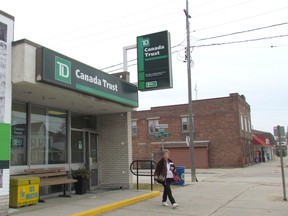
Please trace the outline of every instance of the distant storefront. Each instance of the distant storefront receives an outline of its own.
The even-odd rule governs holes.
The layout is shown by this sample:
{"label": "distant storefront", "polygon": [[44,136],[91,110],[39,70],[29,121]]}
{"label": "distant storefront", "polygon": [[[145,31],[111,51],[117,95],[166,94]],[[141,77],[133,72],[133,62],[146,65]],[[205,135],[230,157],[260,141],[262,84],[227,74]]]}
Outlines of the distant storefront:
{"label": "distant storefront", "polygon": [[274,155],[274,147],[276,143],[275,142],[274,136],[270,133],[262,131],[254,130],[252,130],[252,134],[254,150],[254,160],[256,163],[260,162],[264,162],[268,161],[272,159]]}

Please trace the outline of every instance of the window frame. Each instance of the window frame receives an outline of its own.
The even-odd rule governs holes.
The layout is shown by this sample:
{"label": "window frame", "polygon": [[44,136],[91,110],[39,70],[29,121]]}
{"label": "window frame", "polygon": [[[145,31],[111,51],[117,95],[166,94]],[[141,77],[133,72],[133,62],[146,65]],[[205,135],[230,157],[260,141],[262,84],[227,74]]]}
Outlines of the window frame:
{"label": "window frame", "polygon": [[[190,129],[189,124],[189,116],[188,114],[186,115],[180,115],[181,127],[181,133],[189,133]],[[187,118],[187,130],[183,130],[183,123],[182,119],[184,118]],[[192,114],[192,120],[193,132],[197,131],[195,129],[195,116],[196,115]]]}
{"label": "window frame", "polygon": [[[29,134],[28,129],[29,131],[28,114],[28,108],[27,103],[12,100],[12,106],[11,111],[12,109],[11,118],[11,144],[10,142],[11,148],[10,156],[11,158],[11,166],[19,166],[28,165],[29,161],[28,153],[30,148],[29,147],[28,136]],[[24,119],[23,119],[25,123],[24,134],[20,134],[24,136],[22,137],[17,137],[17,136],[14,132],[14,125],[18,125],[13,123],[17,123],[16,120],[20,116],[14,116],[13,113],[14,112],[18,109],[14,110],[13,109],[15,105],[17,106],[21,106],[23,107],[25,112],[20,112],[23,113]],[[21,146],[18,145],[14,145],[16,141],[21,139],[22,141],[22,147]],[[21,147],[22,149],[23,148],[22,154],[19,155],[19,151],[21,151]],[[14,157],[18,157],[16,159],[16,163],[14,163]],[[19,161],[23,161],[23,163],[19,163]],[[16,117],[16,119],[13,118]]]}
{"label": "window frame", "polygon": [[[132,120],[131,123],[131,130],[132,136],[137,136],[138,134],[137,120]],[[135,126],[132,124],[135,123]]]}
{"label": "window frame", "polygon": [[[155,134],[156,131],[157,133],[156,128],[155,126],[158,125],[159,125],[160,121],[160,118],[159,117],[156,117],[152,118],[147,118],[147,128],[148,134],[153,135]],[[149,122],[153,121],[153,123],[156,122],[154,125],[156,125],[153,127],[149,126],[151,125]],[[149,130],[152,128],[153,131]]]}
{"label": "window frame", "polygon": [[[183,116],[180,116],[181,124],[181,132],[184,133],[188,133],[189,131],[189,116],[187,115]],[[187,128],[188,129],[184,130],[184,124],[183,119],[185,119],[185,117],[187,121],[186,122],[186,126]]]}

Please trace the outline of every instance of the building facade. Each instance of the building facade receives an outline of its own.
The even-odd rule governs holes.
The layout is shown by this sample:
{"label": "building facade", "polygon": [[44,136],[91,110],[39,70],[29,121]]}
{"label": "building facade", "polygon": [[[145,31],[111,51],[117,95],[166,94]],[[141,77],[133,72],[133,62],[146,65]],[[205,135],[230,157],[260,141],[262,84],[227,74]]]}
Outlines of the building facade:
{"label": "building facade", "polygon": [[[42,167],[64,167],[68,170],[74,170],[80,168],[88,168],[91,172],[90,189],[107,187],[112,188],[132,188],[132,177],[129,171],[129,166],[132,160],[131,117],[131,111],[138,106],[138,91],[136,86],[128,82],[128,73],[123,73],[112,76],[40,45],[25,39],[13,42],[12,69],[12,89],[11,142],[10,175],[23,175],[25,169]],[[55,192],[59,189],[52,186],[47,189],[46,193]]]}
{"label": "building facade", "polygon": [[274,136],[271,133],[257,130],[252,129],[252,134],[254,150],[254,159],[256,163],[261,162],[265,162],[270,160],[273,158],[275,149],[276,143]]}
{"label": "building facade", "polygon": [[14,38],[14,17],[0,10],[0,215],[7,215],[9,207],[9,191],[10,171],[9,167],[10,151],[10,144],[11,136],[10,138],[11,118],[11,99],[12,101],[11,92],[11,68],[12,48],[11,44]]}
{"label": "building facade", "polygon": [[[252,142],[251,127],[250,106],[243,95],[241,96],[237,93],[233,93],[226,97],[198,100],[193,101],[193,124],[196,168],[229,167],[242,167],[248,165],[253,161],[254,155]],[[171,157],[174,161],[176,165],[190,167],[191,163],[191,158],[189,148],[186,143],[186,137],[189,136],[188,113],[188,104],[175,105],[158,107],[152,107],[151,110],[137,111],[132,111],[132,131],[133,153],[133,160],[150,159],[157,161],[159,159],[162,146],[170,150]],[[169,132],[168,137],[161,138],[157,138],[158,124],[168,126],[164,131]]]}

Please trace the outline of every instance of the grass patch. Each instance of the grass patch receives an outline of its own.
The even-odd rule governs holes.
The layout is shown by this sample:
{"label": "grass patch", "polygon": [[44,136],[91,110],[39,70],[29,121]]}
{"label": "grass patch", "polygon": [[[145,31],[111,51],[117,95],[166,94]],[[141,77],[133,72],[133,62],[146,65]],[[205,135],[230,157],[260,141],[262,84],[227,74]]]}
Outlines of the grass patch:
{"label": "grass patch", "polygon": [[[139,190],[151,190],[151,184],[145,183],[139,183]],[[163,192],[163,186],[160,184],[153,184],[153,191],[158,191]],[[171,190],[176,189],[180,187],[184,187],[183,186],[171,185],[171,189],[173,189]],[[137,190],[137,185],[135,182],[133,185],[133,189]]]}

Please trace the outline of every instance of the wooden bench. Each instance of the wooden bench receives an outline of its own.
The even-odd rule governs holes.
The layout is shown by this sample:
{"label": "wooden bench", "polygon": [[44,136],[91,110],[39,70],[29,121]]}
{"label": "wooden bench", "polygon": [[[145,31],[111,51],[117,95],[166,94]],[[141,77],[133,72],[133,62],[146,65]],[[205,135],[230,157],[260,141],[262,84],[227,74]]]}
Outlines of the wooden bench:
{"label": "wooden bench", "polygon": [[[63,167],[52,167],[50,168],[43,168],[27,169],[26,168],[25,173],[30,176],[39,177],[40,179],[39,187],[49,186],[56,185],[63,185],[63,195],[60,196],[69,197],[71,196],[71,190],[70,193],[69,195],[66,195],[66,185],[74,183],[78,181],[75,179],[69,178],[67,170]],[[40,199],[40,191],[39,193],[39,201]]]}

